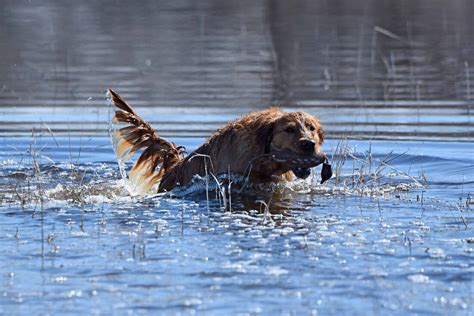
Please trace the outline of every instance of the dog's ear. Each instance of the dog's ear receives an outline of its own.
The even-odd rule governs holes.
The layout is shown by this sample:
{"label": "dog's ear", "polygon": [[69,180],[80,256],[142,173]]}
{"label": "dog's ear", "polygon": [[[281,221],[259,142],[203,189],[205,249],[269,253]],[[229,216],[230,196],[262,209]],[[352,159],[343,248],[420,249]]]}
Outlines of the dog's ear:
{"label": "dog's ear", "polygon": [[273,139],[274,122],[271,123],[267,122],[265,124],[261,124],[256,130],[256,132],[257,144],[261,147],[259,148],[264,148],[264,153],[266,154],[270,153],[271,147],[271,143]]}
{"label": "dog's ear", "polygon": [[317,129],[317,132],[319,140],[319,145],[322,145],[325,139],[325,134],[323,128],[319,125]]}

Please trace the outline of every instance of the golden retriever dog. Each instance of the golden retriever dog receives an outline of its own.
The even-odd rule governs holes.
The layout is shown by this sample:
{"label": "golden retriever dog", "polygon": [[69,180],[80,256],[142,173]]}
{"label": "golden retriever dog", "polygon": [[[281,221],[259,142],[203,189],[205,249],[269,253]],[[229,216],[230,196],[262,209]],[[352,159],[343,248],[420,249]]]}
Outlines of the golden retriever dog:
{"label": "golden retriever dog", "polygon": [[[324,140],[324,133],[318,118],[304,112],[284,112],[277,108],[271,108],[263,111],[253,112],[241,118],[230,122],[216,132],[202,145],[187,156],[183,147],[177,146],[162,137],[147,123],[113,90],[109,88],[109,93],[112,103],[118,108],[111,122],[128,124],[114,132],[113,141],[118,159],[123,162],[139,150],[144,150],[128,174],[130,182],[142,193],[148,191],[153,185],[158,185],[158,192],[169,191],[178,186],[186,186],[195,175],[204,176],[210,174],[237,174],[247,177],[250,181],[258,183],[289,181],[295,177],[304,178],[309,177],[310,169],[327,161],[326,155],[320,150]],[[329,168],[322,173],[323,182],[331,177]]]}

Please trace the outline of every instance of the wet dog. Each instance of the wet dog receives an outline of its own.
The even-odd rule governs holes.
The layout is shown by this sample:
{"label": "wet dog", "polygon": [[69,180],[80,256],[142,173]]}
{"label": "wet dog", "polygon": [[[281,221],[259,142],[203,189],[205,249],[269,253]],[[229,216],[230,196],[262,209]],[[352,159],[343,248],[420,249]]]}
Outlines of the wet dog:
{"label": "wet dog", "polygon": [[[118,108],[111,122],[128,124],[118,129],[113,136],[114,145],[118,159],[124,161],[138,151],[143,151],[128,174],[130,182],[142,192],[147,192],[153,185],[158,185],[158,192],[169,191],[178,186],[186,186],[195,175],[204,176],[210,173],[216,175],[228,173],[242,175],[257,183],[288,181],[296,178],[307,178],[310,174],[310,169],[327,161],[326,155],[320,150],[324,140],[324,133],[319,119],[305,112],[284,112],[277,108],[271,108],[263,111],[253,112],[239,119],[230,122],[216,132],[202,145],[187,156],[184,148],[164,139],[147,123],[115,91],[108,89],[112,103]],[[326,168],[322,174],[323,182],[331,176]]]}

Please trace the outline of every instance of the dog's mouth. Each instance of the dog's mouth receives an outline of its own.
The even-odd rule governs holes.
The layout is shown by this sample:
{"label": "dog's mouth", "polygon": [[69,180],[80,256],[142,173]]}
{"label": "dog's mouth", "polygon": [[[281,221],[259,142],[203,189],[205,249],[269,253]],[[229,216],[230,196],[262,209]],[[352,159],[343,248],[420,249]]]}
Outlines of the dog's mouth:
{"label": "dog's mouth", "polygon": [[273,149],[271,153],[271,157],[273,161],[284,165],[288,167],[292,170],[296,177],[301,178],[307,178],[310,174],[310,169],[319,165],[326,161],[328,159],[324,153],[304,154],[296,153],[292,151],[287,149],[279,150]]}

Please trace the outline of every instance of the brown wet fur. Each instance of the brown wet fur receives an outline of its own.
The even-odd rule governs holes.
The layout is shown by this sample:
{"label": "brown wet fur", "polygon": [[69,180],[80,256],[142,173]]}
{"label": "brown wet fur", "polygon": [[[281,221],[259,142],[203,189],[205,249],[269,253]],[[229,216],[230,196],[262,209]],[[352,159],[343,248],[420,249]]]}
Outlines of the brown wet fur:
{"label": "brown wet fur", "polygon": [[139,185],[146,190],[159,181],[158,192],[169,191],[175,187],[188,184],[195,175],[205,176],[206,172],[216,175],[227,173],[240,174],[246,176],[253,182],[275,182],[285,180],[292,180],[294,176],[291,163],[282,163],[274,161],[271,157],[274,153],[283,152],[289,152],[296,157],[309,155],[298,145],[303,140],[311,140],[315,143],[314,150],[310,155],[320,155],[320,147],[324,140],[324,135],[319,119],[305,112],[284,112],[278,108],[271,108],[266,110],[250,113],[241,118],[229,122],[223,127],[215,132],[207,141],[188,156],[184,157],[184,150],[163,138],[147,123],[113,90],[109,89],[109,93],[113,102],[118,109],[113,119],[113,123],[124,123],[129,125],[118,130],[114,136],[118,158],[126,159],[139,150],[144,150],[130,172],[129,177]]}

